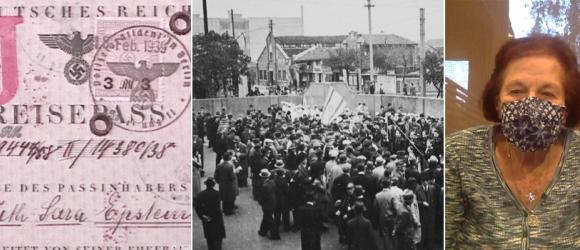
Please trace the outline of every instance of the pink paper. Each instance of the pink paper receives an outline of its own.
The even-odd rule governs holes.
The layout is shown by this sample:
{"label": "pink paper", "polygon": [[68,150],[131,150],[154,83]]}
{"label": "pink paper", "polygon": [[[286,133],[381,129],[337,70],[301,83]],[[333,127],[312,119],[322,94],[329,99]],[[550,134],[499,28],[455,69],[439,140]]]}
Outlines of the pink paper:
{"label": "pink paper", "polygon": [[180,35],[170,28],[170,16],[181,11],[189,12],[190,2],[185,0],[130,1],[126,0],[84,1],[4,0],[0,3],[0,66],[2,73],[0,82],[0,249],[157,250],[191,249],[190,145],[191,123],[190,100],[191,61],[190,54],[191,34]]}

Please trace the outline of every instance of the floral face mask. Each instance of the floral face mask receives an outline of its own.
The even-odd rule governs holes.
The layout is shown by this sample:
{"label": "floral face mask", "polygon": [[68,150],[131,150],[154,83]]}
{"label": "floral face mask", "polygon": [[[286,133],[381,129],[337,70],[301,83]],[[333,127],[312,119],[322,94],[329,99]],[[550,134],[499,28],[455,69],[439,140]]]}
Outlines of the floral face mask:
{"label": "floral face mask", "polygon": [[535,97],[528,97],[519,100],[506,103],[502,106],[500,111],[501,119],[501,131],[510,143],[516,146],[523,151],[528,152],[532,152],[540,150],[545,150],[556,141],[563,127],[566,108]]}

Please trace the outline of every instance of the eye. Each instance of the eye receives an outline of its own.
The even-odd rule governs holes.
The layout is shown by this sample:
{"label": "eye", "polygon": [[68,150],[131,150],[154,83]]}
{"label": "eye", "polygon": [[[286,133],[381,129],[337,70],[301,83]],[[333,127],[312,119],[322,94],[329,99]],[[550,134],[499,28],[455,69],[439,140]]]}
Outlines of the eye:
{"label": "eye", "polygon": [[550,92],[542,92],[542,95],[549,97],[556,97],[554,93]]}
{"label": "eye", "polygon": [[508,94],[513,94],[511,95],[518,94],[522,94],[523,92],[523,90],[519,89],[513,89],[509,91]]}

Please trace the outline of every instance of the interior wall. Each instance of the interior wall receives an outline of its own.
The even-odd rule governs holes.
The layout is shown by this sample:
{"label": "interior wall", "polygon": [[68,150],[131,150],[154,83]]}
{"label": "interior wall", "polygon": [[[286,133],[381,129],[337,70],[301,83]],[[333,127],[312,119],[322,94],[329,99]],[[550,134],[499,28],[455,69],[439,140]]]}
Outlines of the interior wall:
{"label": "interior wall", "polygon": [[445,32],[445,60],[469,60],[469,75],[467,95],[464,103],[456,99],[454,88],[458,87],[453,84],[446,85],[446,94],[445,129],[447,134],[474,126],[491,123],[486,121],[481,113],[481,102],[480,98],[484,87],[493,69],[495,54],[504,42],[511,38],[507,35],[512,33],[509,18],[509,4],[507,0],[495,0],[491,1],[479,0],[446,0],[445,9],[446,13]]}

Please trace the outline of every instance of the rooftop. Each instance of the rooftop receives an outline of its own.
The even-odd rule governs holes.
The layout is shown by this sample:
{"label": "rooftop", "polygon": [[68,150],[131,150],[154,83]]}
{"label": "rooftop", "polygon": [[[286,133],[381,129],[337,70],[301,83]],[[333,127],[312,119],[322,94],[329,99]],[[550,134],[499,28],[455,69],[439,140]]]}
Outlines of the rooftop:
{"label": "rooftop", "polygon": [[[372,40],[373,44],[377,44],[398,45],[417,45],[418,43],[406,38],[400,36],[395,34],[388,34],[381,33],[377,34],[372,34]],[[365,44],[368,44],[369,40],[369,34],[360,34],[355,32],[351,32],[344,42],[349,43],[357,43],[361,37],[362,37]]]}
{"label": "rooftop", "polygon": [[341,35],[337,36],[277,36],[276,39],[278,43],[283,44],[340,44],[348,37],[345,35]]}
{"label": "rooftop", "polygon": [[331,58],[333,54],[333,49],[329,48],[319,47],[314,47],[309,51],[302,55],[296,58],[295,61],[298,62],[312,61],[323,60]]}

